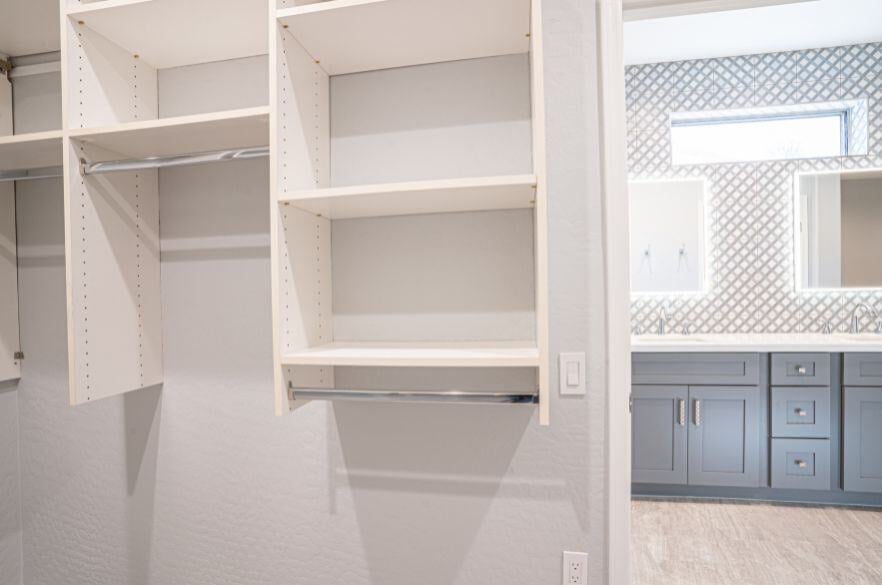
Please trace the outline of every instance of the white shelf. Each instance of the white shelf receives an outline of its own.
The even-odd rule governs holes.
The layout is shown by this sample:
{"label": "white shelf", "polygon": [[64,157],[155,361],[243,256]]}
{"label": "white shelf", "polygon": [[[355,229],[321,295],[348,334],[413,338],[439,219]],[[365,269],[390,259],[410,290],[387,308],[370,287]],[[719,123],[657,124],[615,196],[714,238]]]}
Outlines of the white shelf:
{"label": "white shelf", "polygon": [[332,0],[276,11],[278,19],[328,74],[335,75],[413,65],[529,52],[531,0]]}
{"label": "white shelf", "polygon": [[267,0],[104,0],[69,8],[67,14],[76,23],[81,21],[88,27],[123,48],[140,57],[155,68],[164,68],[231,59],[267,53]]}
{"label": "white shelf", "polygon": [[487,210],[530,208],[534,206],[536,178],[533,174],[508,176],[423,181],[321,189],[297,192],[280,196],[280,201],[320,216],[336,219],[360,218],[418,214]]}
{"label": "white shelf", "polygon": [[62,133],[61,130],[0,137],[0,171],[18,170],[62,165],[63,156]]}
{"label": "white shelf", "polygon": [[287,365],[401,367],[537,367],[539,363],[539,352],[534,342],[418,342],[402,343],[380,342],[336,342],[281,356],[281,363]]}
{"label": "white shelf", "polygon": [[237,148],[267,146],[269,140],[268,107],[246,109],[127,123],[102,128],[70,130],[70,137],[84,143],[97,146],[111,153],[93,158],[89,162],[101,162],[118,158],[144,158],[154,156],[171,156]]}

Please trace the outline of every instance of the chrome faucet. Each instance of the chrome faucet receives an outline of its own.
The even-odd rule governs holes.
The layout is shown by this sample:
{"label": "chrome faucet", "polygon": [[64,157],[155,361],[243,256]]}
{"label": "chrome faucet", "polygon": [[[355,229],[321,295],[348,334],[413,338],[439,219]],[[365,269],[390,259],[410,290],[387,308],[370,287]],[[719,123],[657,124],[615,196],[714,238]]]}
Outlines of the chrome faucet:
{"label": "chrome faucet", "polygon": [[657,325],[657,335],[665,335],[666,333],[667,323],[670,318],[670,313],[663,307],[661,307],[658,312]]}
{"label": "chrome faucet", "polygon": [[849,329],[849,333],[854,334],[860,333],[860,316],[859,314],[862,310],[864,314],[868,313],[872,314],[874,320],[878,320],[879,316],[875,310],[865,303],[859,303],[854,309],[852,313]]}

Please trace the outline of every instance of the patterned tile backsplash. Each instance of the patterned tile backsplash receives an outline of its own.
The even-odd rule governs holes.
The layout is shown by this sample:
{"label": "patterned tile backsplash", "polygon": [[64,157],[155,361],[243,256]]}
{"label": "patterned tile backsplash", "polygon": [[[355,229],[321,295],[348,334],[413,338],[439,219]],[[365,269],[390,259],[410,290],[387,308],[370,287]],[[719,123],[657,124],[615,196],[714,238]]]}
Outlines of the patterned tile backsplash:
{"label": "patterned tile backsplash", "polygon": [[[669,308],[675,329],[687,321],[695,333],[819,332],[823,322],[830,320],[836,328],[844,328],[853,305],[864,301],[882,311],[882,292],[796,292],[794,280],[794,236],[793,173],[807,170],[882,167],[882,43],[804,51],[632,66],[626,70],[628,126],[629,173],[633,179],[706,177],[710,194],[711,271],[709,292],[700,294],[638,296],[632,299],[632,325],[651,330],[660,307]],[[793,105],[851,99],[867,100],[868,154],[863,156],[672,167],[668,116],[674,112],[727,109],[769,105]]]}

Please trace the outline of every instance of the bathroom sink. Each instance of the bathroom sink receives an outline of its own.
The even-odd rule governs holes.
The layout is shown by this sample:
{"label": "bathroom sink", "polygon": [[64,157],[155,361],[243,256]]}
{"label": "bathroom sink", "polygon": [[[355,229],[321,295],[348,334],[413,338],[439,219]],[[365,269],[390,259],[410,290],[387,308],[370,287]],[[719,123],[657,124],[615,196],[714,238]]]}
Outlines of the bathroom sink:
{"label": "bathroom sink", "polygon": [[689,343],[701,343],[704,341],[700,336],[676,334],[661,335],[649,334],[643,334],[635,336],[635,339],[641,342],[660,343],[670,343],[674,344]]}
{"label": "bathroom sink", "polygon": [[863,333],[855,334],[842,333],[838,334],[834,334],[832,337],[845,341],[852,342],[860,342],[878,344],[882,344],[882,335],[873,333]]}

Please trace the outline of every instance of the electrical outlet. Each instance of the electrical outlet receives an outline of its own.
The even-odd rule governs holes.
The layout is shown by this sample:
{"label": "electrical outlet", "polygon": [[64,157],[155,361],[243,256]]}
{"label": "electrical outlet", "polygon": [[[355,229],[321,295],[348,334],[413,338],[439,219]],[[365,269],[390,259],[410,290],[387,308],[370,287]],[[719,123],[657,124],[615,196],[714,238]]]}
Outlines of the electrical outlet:
{"label": "electrical outlet", "polygon": [[587,553],[565,551],[563,554],[563,570],[562,585],[587,585],[587,569],[588,557]]}

